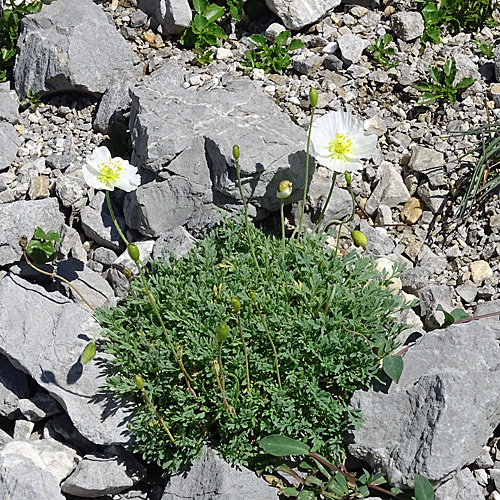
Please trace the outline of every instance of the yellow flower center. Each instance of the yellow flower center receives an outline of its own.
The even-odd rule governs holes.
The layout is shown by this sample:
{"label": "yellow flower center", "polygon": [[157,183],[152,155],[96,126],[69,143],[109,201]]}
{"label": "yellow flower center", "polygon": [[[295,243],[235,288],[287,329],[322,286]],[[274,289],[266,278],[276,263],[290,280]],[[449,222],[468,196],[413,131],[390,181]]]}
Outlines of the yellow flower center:
{"label": "yellow flower center", "polygon": [[111,186],[115,184],[117,180],[119,180],[123,172],[123,168],[120,165],[119,161],[110,159],[109,161],[105,162],[101,162],[99,165],[99,173],[98,178],[104,185]]}
{"label": "yellow flower center", "polygon": [[353,146],[351,139],[347,136],[343,134],[337,133],[334,138],[330,142],[328,148],[332,158],[338,160],[345,160],[347,156],[351,153]]}

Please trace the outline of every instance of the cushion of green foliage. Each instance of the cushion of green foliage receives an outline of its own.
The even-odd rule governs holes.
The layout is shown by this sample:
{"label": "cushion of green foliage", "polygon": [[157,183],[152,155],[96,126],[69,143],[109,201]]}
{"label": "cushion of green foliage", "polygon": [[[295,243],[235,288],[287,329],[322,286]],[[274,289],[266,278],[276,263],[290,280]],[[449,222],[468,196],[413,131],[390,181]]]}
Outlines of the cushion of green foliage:
{"label": "cushion of green foliage", "polygon": [[[106,351],[114,355],[114,373],[107,381],[117,394],[135,398],[138,411],[130,425],[135,437],[133,446],[148,462],[157,462],[167,473],[175,472],[198,456],[204,442],[211,442],[227,460],[260,468],[266,459],[256,441],[274,432],[302,440],[333,461],[344,457],[346,429],[361,422],[361,415],[347,406],[354,390],[370,384],[379,372],[381,359],[395,348],[394,339],[405,328],[394,319],[395,312],[407,306],[402,298],[392,293],[391,276],[377,271],[374,262],[351,253],[344,257],[335,257],[335,252],[326,246],[324,236],[310,235],[303,239],[287,241],[284,258],[280,240],[249,225],[265,284],[261,282],[250,252],[242,218],[226,220],[206,237],[185,257],[153,262],[148,281],[162,314],[164,323],[176,347],[182,345],[182,359],[198,397],[188,393],[183,376],[139,280],[132,283],[130,295],[115,308],[98,310],[97,315],[108,341]],[[229,324],[229,334],[222,346],[222,362],[227,400],[237,415],[228,417],[211,363],[219,357],[215,334],[222,323]],[[233,296],[241,301],[241,322],[249,358],[251,392],[247,387],[244,355],[237,318],[231,307]],[[164,429],[134,383],[135,374],[143,378],[146,392],[175,438],[175,445],[170,441]],[[255,291],[260,310],[277,349],[282,388],[278,387],[273,351],[258,313],[249,296],[251,290]],[[394,277],[403,270],[396,266]]]}

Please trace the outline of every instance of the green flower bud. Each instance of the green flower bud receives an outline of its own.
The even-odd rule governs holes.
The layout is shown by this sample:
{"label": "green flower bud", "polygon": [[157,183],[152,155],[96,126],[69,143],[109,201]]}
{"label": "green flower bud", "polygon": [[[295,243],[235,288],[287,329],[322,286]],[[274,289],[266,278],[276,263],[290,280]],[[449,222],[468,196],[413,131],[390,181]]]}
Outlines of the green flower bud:
{"label": "green flower bud", "polygon": [[95,357],[96,353],[96,346],[94,342],[90,342],[84,349],[81,355],[80,359],[81,363],[85,365],[86,364],[90,362]]}
{"label": "green flower bud", "polygon": [[134,380],[134,381],[136,385],[141,391],[144,390],[144,383],[143,378],[139,375],[135,375]]}
{"label": "green flower bud", "polygon": [[355,230],[351,232],[351,236],[355,245],[361,247],[366,247],[368,243],[368,239],[366,235],[362,232],[357,230]]}
{"label": "green flower bud", "polygon": [[292,184],[289,180],[285,180],[281,182],[280,183],[278,187],[277,196],[280,199],[284,199],[288,197],[292,192]]}
{"label": "green flower bud", "polygon": [[238,161],[240,157],[240,151],[238,146],[236,145],[233,146],[233,151],[232,151],[235,161]]}
{"label": "green flower bud", "polygon": [[138,262],[140,258],[140,255],[138,247],[134,243],[130,243],[128,246],[128,253],[130,257],[134,262]]}
{"label": "green flower bud", "polygon": [[350,172],[346,171],[345,170],[344,176],[347,183],[349,186],[352,182],[352,178]]}
{"label": "green flower bud", "polygon": [[252,289],[249,293],[249,295],[254,305],[257,305],[257,300],[255,292]]}
{"label": "green flower bud", "polygon": [[317,90],[313,87],[310,90],[309,95],[309,99],[312,106],[315,107],[317,106],[318,96]]}
{"label": "green flower bud", "polygon": [[229,329],[227,324],[226,323],[222,323],[219,327],[216,334],[215,339],[217,343],[223,343],[226,339],[227,338]]}
{"label": "green flower bud", "polygon": [[239,314],[241,310],[241,304],[239,300],[237,298],[233,297],[231,300],[231,303],[233,311],[234,312],[237,314]]}

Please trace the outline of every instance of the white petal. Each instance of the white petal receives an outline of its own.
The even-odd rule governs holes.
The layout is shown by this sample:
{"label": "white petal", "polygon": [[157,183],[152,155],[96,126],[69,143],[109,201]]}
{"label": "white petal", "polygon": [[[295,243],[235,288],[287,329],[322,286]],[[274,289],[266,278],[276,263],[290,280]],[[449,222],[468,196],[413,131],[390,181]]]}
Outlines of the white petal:
{"label": "white petal", "polygon": [[367,135],[363,134],[355,137],[353,141],[353,145],[354,147],[351,155],[350,156],[358,158],[370,158],[376,150],[377,138],[374,134]]}
{"label": "white petal", "polygon": [[104,189],[105,190],[109,190],[111,191],[115,188],[112,186],[108,186],[100,181],[98,177],[98,171],[88,165],[83,165],[82,170],[83,176],[85,181],[87,185],[98,190]]}

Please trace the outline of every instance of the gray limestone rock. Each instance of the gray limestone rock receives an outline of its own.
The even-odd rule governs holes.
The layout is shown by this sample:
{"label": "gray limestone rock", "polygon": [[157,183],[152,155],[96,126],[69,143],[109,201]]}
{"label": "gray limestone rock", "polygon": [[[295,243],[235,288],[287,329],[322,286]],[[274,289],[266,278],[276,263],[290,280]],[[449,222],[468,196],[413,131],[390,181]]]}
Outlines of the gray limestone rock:
{"label": "gray limestone rock", "polygon": [[481,500],[485,499],[482,489],[475,480],[473,475],[469,469],[466,468],[461,470],[449,480],[447,481],[435,490],[435,500]]}
{"label": "gray limestone rock", "polygon": [[[139,76],[141,71],[137,65],[139,59],[125,40],[108,20],[101,8],[90,0],[59,0],[43,7],[39,13],[24,17],[21,22],[22,28],[17,44],[18,52],[14,69],[15,88],[19,96],[24,97],[30,89],[34,92],[45,93],[64,91],[80,91],[99,96],[105,92],[113,78],[118,74],[128,73]],[[98,46],[98,58],[95,54]]]}
{"label": "gray limestone rock", "polygon": [[152,256],[154,260],[160,258],[168,260],[170,251],[179,257],[186,254],[188,252],[195,246],[195,240],[188,231],[181,226],[178,226],[156,240]]}
{"label": "gray limestone rock", "polygon": [[115,495],[131,487],[146,477],[146,470],[131,454],[115,449],[113,454],[109,453],[90,454],[86,455],[76,468],[72,474],[62,483],[61,488],[64,493],[87,498],[94,498],[105,495]]}
{"label": "gray limestone rock", "polygon": [[[57,274],[63,277],[67,280],[82,294],[92,307],[96,308],[102,306],[114,297],[113,290],[101,274],[93,271],[80,260],[73,258],[69,258],[58,263],[57,268]],[[88,311],[89,309],[79,294],[71,287],[63,281],[58,281],[58,287],[66,296],[70,297],[76,304]]]}
{"label": "gray limestone rock", "polygon": [[[88,238],[93,240],[97,243],[110,249],[116,251],[123,249],[124,245],[117,230],[109,212],[105,198],[105,194],[101,191],[95,195],[90,204],[84,207],[81,212],[81,222],[83,231]],[[117,222],[122,231],[126,231],[124,218],[119,216],[117,209],[113,207]]]}
{"label": "gray limestone rock", "polygon": [[393,240],[389,237],[386,229],[379,227],[373,227],[368,224],[366,220],[362,220],[360,224],[359,230],[363,232],[368,238],[368,244],[365,248],[364,255],[376,257],[390,255],[393,251],[395,247]]}
{"label": "gray limestone rock", "polygon": [[32,398],[24,398],[19,400],[19,408],[24,417],[31,422],[37,422],[62,411],[61,407],[57,401],[49,395],[38,391]]}
{"label": "gray limestone rock", "polygon": [[339,36],[337,40],[342,57],[343,61],[349,64],[354,64],[358,63],[361,59],[362,54],[364,49],[369,45],[368,41],[350,33]]}
{"label": "gray limestone rock", "polygon": [[269,486],[262,478],[258,478],[253,472],[243,467],[235,467],[228,464],[218,456],[216,451],[205,446],[202,451],[202,455],[200,459],[194,462],[190,470],[184,473],[177,474],[171,477],[160,500],[194,499],[201,500],[231,500],[235,499],[256,500],[275,500],[279,498],[278,490]]}
{"label": "gray limestone rock", "polygon": [[3,306],[0,310],[0,353],[5,355],[15,366],[27,373],[56,400],[67,411],[75,426],[82,435],[97,444],[125,444],[130,440],[125,421],[129,411],[110,395],[100,390],[105,381],[104,369],[109,356],[99,353],[95,360],[83,367],[79,360],[81,353],[98,328],[90,313],[84,310],[57,292],[49,293],[39,286],[31,284],[17,277],[8,274],[0,280],[0,302]]}
{"label": "gray limestone rock", "polygon": [[267,7],[279,17],[287,28],[293,30],[298,30],[317,21],[329,11],[340,4],[342,0],[265,0]]}
{"label": "gray limestone rock", "polygon": [[354,394],[351,403],[354,408],[360,409],[364,417],[364,424],[359,430],[353,431],[350,451],[357,457],[368,461],[370,465],[387,473],[390,482],[397,485],[411,485],[415,475],[420,474],[437,483],[447,480],[450,475],[476,459],[497,425],[500,417],[500,396],[496,388],[500,382],[499,347],[496,338],[499,332],[494,330],[485,322],[476,321],[470,323],[455,325],[423,335],[404,356],[404,369],[398,384],[392,383],[388,389],[359,391]]}
{"label": "gray limestone rock", "polygon": [[151,17],[150,22],[151,28],[163,34],[170,35],[182,34],[189,25],[192,19],[192,12],[188,0],[138,0],[138,7],[145,12]]}
{"label": "gray limestone rock", "polygon": [[129,94],[129,90],[134,81],[128,74],[119,74],[113,77],[101,99],[97,112],[96,117],[93,123],[94,129],[103,133],[108,133],[109,127],[115,120],[119,120],[123,118],[123,113],[129,109],[131,100]]}
{"label": "gray limestone rock", "polygon": [[4,83],[0,84],[0,121],[4,121],[14,125],[19,123],[19,106],[15,92],[11,92],[9,82]]}
{"label": "gray limestone rock", "polygon": [[210,199],[203,187],[180,176],[172,176],[161,182],[152,182],[142,185],[136,190],[126,195],[124,207],[124,215],[128,226],[139,231],[143,236],[156,237],[180,225],[184,225],[204,203],[208,203]]}
{"label": "gray limestone rock", "polygon": [[0,171],[6,170],[9,168],[16,157],[18,149],[21,143],[21,141],[13,125],[9,123],[0,121]]}
{"label": "gray limestone rock", "polygon": [[64,216],[59,210],[59,205],[57,199],[53,198],[46,198],[48,199],[26,201],[22,200],[7,204],[0,204],[0,266],[13,263],[22,259],[22,251],[19,245],[19,241],[22,235],[26,235],[29,239],[32,237],[37,226],[41,227],[45,231],[53,230],[59,233],[64,223]]}
{"label": "gray limestone rock", "polygon": [[21,455],[33,461],[34,465],[38,468],[51,474],[59,483],[63,480],[75,469],[78,459],[77,453],[74,449],[56,441],[48,439],[43,439],[39,440],[34,439],[27,441],[15,440],[11,440],[0,449],[0,457],[4,457],[10,455]]}
{"label": "gray limestone rock", "polygon": [[428,328],[436,328],[444,323],[444,316],[443,312],[437,310],[438,305],[441,305],[448,313],[453,309],[452,304],[453,292],[452,288],[445,285],[430,284],[418,290],[418,295],[420,303],[420,316]]}
{"label": "gray limestone rock", "polygon": [[[189,194],[196,187],[196,199],[182,201],[191,212],[208,202],[222,206],[239,204],[240,200],[232,151],[235,144],[239,145],[241,175],[244,195],[250,204],[268,211],[278,210],[280,205],[275,193],[280,182],[286,178],[293,183],[293,192],[286,203],[297,201],[301,198],[304,180],[306,132],[296,125],[270,100],[264,96],[257,84],[246,78],[235,80],[222,89],[218,88],[197,92],[183,88],[177,83],[175,63],[168,63],[151,78],[146,78],[142,84],[131,89],[132,103],[130,126],[134,150],[131,163],[147,168],[164,177],[173,173],[184,178],[184,183],[171,180],[160,189],[171,192],[176,182],[180,190]],[[133,217],[129,214],[127,219],[133,228],[140,228],[146,235],[159,234],[168,229],[158,225],[153,227]],[[171,228],[187,222],[189,216],[179,210],[166,214]],[[160,76],[169,75],[170,80]],[[135,194],[128,194],[130,200]],[[148,217],[158,217],[155,213]],[[314,169],[311,164],[311,176]],[[145,190],[151,188],[140,186]]]}
{"label": "gray limestone rock", "polygon": [[58,482],[54,476],[48,472],[40,469],[34,465],[32,460],[17,454],[11,454],[0,458],[0,500],[24,500],[28,499],[47,500],[65,500],[65,497],[61,494]]}
{"label": "gray limestone rock", "polygon": [[87,191],[87,186],[83,178],[74,174],[61,175],[56,178],[55,190],[56,195],[63,205],[64,207],[69,208],[81,200],[85,195]]}
{"label": "gray limestone rock", "polygon": [[369,198],[364,208],[368,214],[374,214],[380,205],[383,204],[392,208],[407,201],[410,197],[408,190],[400,174],[395,167],[388,163],[383,162],[378,169],[377,174],[378,183]]}
{"label": "gray limestone rock", "polygon": [[427,177],[431,186],[436,187],[446,185],[447,181],[444,171],[444,154],[435,150],[417,145],[412,148],[412,152],[408,166],[412,171],[421,173]]}
{"label": "gray limestone rock", "polygon": [[447,198],[444,191],[437,189],[433,189],[428,183],[424,183],[419,186],[417,190],[417,194],[425,204],[431,211],[434,214],[438,213],[443,208]]}
{"label": "gray limestone rock", "polygon": [[401,279],[402,285],[403,290],[408,293],[414,294],[418,294],[418,291],[429,284],[430,278],[430,271],[427,267],[418,266],[418,267],[407,269],[403,272]]}
{"label": "gray limestone rock", "polygon": [[390,17],[392,28],[396,36],[405,41],[410,41],[414,40],[422,35],[424,31],[424,20],[421,14],[415,11],[408,12],[397,12]]}

